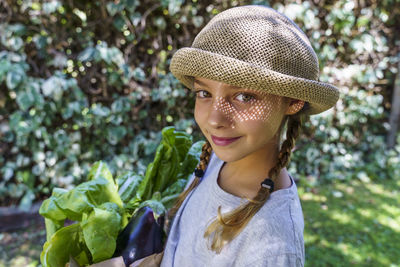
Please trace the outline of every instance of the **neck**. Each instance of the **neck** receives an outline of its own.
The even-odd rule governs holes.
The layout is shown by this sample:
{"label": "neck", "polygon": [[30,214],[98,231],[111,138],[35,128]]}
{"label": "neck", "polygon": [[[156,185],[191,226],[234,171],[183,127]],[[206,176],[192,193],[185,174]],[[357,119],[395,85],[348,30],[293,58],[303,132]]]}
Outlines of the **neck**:
{"label": "neck", "polygon": [[[221,188],[228,192],[241,197],[245,196],[251,198],[256,195],[260,187],[261,182],[268,177],[269,170],[274,167],[278,157],[279,149],[275,142],[275,144],[268,144],[261,149],[239,160],[232,162],[225,162],[220,172],[218,182]],[[286,168],[283,168],[275,182],[276,186],[275,189],[286,188],[281,186],[281,177],[287,176]]]}

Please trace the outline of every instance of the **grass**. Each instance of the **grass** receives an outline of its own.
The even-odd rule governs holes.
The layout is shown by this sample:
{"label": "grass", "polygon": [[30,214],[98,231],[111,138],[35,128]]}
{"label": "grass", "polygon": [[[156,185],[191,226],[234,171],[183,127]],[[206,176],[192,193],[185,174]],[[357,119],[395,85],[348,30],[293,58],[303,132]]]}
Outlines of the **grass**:
{"label": "grass", "polygon": [[46,239],[46,234],[44,224],[45,223],[33,222],[30,226],[25,229],[20,230],[11,232],[4,232],[0,233],[0,267],[32,267],[41,266],[39,260],[42,247]]}
{"label": "grass", "polygon": [[299,185],[299,193],[301,197],[305,221],[305,228],[306,266],[400,266],[400,181],[387,180],[380,183],[364,183],[358,180],[348,182],[322,186],[316,189],[303,188]]}
{"label": "grass", "polygon": [[[304,235],[306,251],[306,266],[312,267],[325,266],[400,266],[400,180],[388,180],[366,183],[356,180],[345,183],[338,183],[311,188],[299,184],[298,187],[303,209],[305,221],[305,231]],[[40,266],[39,257],[45,238],[44,225],[35,223],[26,229],[7,233],[0,233],[0,267],[18,266],[26,266],[31,267]]]}

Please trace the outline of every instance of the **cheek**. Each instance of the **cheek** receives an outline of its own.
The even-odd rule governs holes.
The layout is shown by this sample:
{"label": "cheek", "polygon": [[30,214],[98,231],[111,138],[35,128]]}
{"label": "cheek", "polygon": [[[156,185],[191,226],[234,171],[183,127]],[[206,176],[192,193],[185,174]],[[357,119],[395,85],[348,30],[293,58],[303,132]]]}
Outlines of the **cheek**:
{"label": "cheek", "polygon": [[254,122],[275,125],[282,119],[283,111],[283,107],[282,103],[279,98],[270,98],[266,100],[258,100],[253,102],[249,108],[242,109],[236,113],[235,118],[237,121],[246,122]]}
{"label": "cheek", "polygon": [[202,130],[202,128],[205,121],[206,113],[206,111],[204,105],[200,105],[196,100],[195,104],[194,113],[194,118],[196,122]]}
{"label": "cheek", "polygon": [[273,99],[273,101],[259,101],[256,103],[254,103],[252,107],[239,113],[237,118],[241,123],[242,128],[246,130],[254,139],[260,140],[261,136],[268,139],[274,136],[278,130],[281,124],[284,115],[283,110],[283,106],[279,99]]}

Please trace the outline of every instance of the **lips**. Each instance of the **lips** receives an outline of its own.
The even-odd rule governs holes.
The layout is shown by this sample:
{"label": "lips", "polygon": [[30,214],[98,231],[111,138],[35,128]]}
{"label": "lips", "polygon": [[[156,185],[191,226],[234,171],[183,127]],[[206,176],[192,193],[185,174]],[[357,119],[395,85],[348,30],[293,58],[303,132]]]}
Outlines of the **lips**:
{"label": "lips", "polygon": [[218,137],[211,135],[212,141],[213,139],[214,144],[221,146],[225,146],[230,144],[234,142],[240,138],[241,138],[241,136],[237,137],[231,138]]}

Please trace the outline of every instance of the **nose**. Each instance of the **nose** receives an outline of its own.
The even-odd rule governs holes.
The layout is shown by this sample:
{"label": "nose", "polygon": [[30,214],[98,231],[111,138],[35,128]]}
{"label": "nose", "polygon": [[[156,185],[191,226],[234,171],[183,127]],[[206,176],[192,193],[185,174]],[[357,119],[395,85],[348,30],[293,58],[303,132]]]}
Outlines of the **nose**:
{"label": "nose", "polygon": [[228,127],[233,125],[232,115],[233,109],[229,102],[222,98],[223,97],[218,97],[213,100],[213,101],[211,109],[209,110],[208,117],[208,121],[209,125],[215,128]]}

